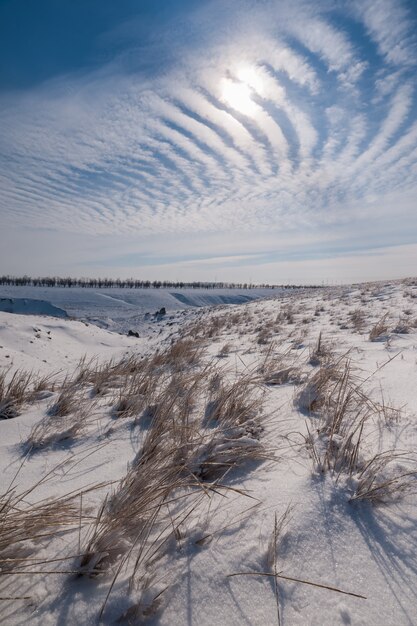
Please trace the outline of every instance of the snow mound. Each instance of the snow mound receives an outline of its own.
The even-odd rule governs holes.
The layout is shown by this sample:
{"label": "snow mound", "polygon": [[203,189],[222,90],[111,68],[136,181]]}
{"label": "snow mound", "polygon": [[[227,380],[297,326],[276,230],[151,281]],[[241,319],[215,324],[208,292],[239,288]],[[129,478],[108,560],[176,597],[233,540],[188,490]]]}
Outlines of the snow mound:
{"label": "snow mound", "polygon": [[23,298],[0,298],[0,311],[17,314],[36,315],[45,315],[62,318],[67,318],[68,314],[65,310],[55,306],[49,302],[44,300],[40,300]]}

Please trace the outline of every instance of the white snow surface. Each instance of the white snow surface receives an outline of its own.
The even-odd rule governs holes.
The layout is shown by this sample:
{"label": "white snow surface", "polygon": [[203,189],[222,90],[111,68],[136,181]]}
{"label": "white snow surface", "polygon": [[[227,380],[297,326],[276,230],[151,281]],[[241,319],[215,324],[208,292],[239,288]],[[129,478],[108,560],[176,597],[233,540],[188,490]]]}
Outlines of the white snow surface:
{"label": "white snow surface", "polygon": [[[37,485],[24,501],[27,507],[46,498],[84,492],[76,501],[80,508],[80,526],[29,542],[30,556],[36,564],[7,574],[3,562],[0,567],[0,623],[7,625],[147,624],[165,626],[286,626],[411,626],[417,624],[417,503],[414,489],[384,502],[351,501],[358,477],[317,471],[306,441],[319,432],[318,418],[300,411],[295,398],[301,386],[292,382],[268,386],[260,380],[257,391],[263,398],[261,443],[273,451],[274,457],[260,463],[250,462],[230,471],[221,482],[228,488],[204,491],[196,488],[196,505],[145,571],[152,579],[144,593],[139,583],[128,586],[132,559],[118,571],[119,561],[107,573],[97,577],[76,576],[80,553],[94,530],[94,520],[106,498],[114,494],[140,449],[146,427],[133,417],[115,419],[112,409],[116,397],[107,394],[91,408],[87,429],[73,439],[28,455],[25,443],[32,428],[44,418],[59,391],[48,391],[23,406],[18,417],[0,421],[0,455],[1,493],[13,488],[17,494]],[[309,362],[319,337],[336,358],[348,358],[361,390],[377,407],[365,424],[363,454],[370,456],[388,450],[403,451],[407,463],[414,462],[417,438],[417,282],[396,282],[278,294],[275,298],[226,307],[207,307],[154,321],[138,340],[77,320],[0,312],[0,367],[8,380],[16,369],[54,375],[57,380],[72,372],[82,357],[100,362],[129,355],[148,356],[168,347],[188,325],[206,328],[216,319],[226,315],[230,321],[204,343],[203,364],[212,363],[229,380],[259,372],[263,362],[273,354],[298,369],[303,381],[319,367]],[[35,290],[40,297],[78,317],[117,320],[119,330],[122,310],[140,306],[125,290],[96,291],[78,290]],[[280,520],[288,509],[286,523],[277,542],[276,570],[292,580],[277,578],[279,617],[275,584],[267,557],[276,518]],[[141,314],[164,306],[173,311],[172,293],[157,292],[159,300],[142,304]],[[379,341],[369,341],[369,331],[384,315],[389,329]],[[208,305],[205,294],[184,294],[183,307]],[[133,606],[144,606],[161,592],[159,605],[145,614],[125,613]],[[352,312],[362,311],[365,321],[358,331],[352,323]],[[109,298],[118,302],[110,315],[102,303]],[[367,597],[360,598],[313,585],[323,585]],[[399,320],[407,320],[407,332],[398,332]],[[173,502],[166,515],[174,516],[178,504]],[[204,413],[204,407],[197,403],[195,413]],[[241,439],[242,448],[255,439]],[[88,486],[104,484],[88,493]],[[11,297],[3,288],[0,297]]]}
{"label": "white snow surface", "polygon": [[67,313],[63,310],[53,305],[49,302],[43,300],[22,298],[0,298],[0,311],[19,314],[32,314],[45,315],[57,317],[68,317]]}
{"label": "white snow surface", "polygon": [[[59,312],[53,312],[53,306],[61,309],[72,317],[92,322],[115,331],[126,332],[130,329],[147,326],[145,317],[153,314],[164,307],[169,314],[191,308],[228,304],[237,304],[272,296],[283,291],[279,289],[184,289],[150,288],[137,289],[121,288],[107,288],[109,289],[15,286],[0,286],[0,309],[11,312],[55,315]],[[2,299],[6,305],[4,309],[1,303]],[[40,299],[43,304],[37,303]]]}

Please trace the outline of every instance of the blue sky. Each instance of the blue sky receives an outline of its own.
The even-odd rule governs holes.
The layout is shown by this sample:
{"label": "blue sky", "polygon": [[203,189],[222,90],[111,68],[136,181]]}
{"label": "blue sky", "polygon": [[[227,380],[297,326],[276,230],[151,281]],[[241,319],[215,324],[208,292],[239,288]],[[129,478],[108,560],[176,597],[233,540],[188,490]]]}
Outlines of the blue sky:
{"label": "blue sky", "polygon": [[116,3],[109,0],[0,0],[0,273],[132,276],[151,278],[285,282],[358,281],[415,275],[417,264],[417,3],[397,0],[280,0],[121,0]]}

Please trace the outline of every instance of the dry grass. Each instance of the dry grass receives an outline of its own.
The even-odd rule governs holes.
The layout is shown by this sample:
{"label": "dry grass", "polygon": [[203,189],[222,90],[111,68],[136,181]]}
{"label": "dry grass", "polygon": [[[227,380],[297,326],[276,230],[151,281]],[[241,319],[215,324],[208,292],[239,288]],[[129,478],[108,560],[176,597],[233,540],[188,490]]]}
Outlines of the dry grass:
{"label": "dry grass", "polygon": [[154,583],[152,576],[146,581],[144,582],[140,600],[136,603],[130,606],[118,619],[116,623],[121,624],[126,624],[129,626],[133,626],[144,623],[159,612],[161,608],[163,600],[163,595],[166,590],[166,586],[159,591],[154,591],[152,587]]}
{"label": "dry grass", "polygon": [[91,369],[88,377],[88,381],[92,386],[91,393],[95,396],[103,396],[110,392],[112,389],[120,384],[120,378],[126,376],[126,370],[124,361],[117,363],[111,360],[102,364],[97,363],[95,367]]}
{"label": "dry grass", "polygon": [[168,369],[179,371],[185,368],[190,368],[195,367],[200,363],[204,352],[204,348],[201,340],[189,337],[185,337],[174,342],[171,345],[165,352],[157,352],[153,357],[150,366],[158,368],[170,368]]}
{"label": "dry grass", "polygon": [[405,453],[390,450],[377,454],[364,464],[357,477],[356,488],[354,493],[351,498],[351,501],[362,500],[366,500],[376,504],[385,503],[397,500],[407,494],[415,492],[417,485],[417,472],[416,459]]}
{"label": "dry grass", "polygon": [[313,455],[316,461],[318,469],[323,472],[329,470],[338,476],[343,472],[352,475],[358,468],[361,461],[360,448],[364,424],[371,414],[371,410],[363,396],[352,382],[349,362],[347,362],[343,372],[332,388],[322,409],[321,421],[318,430],[318,436],[313,446]]}
{"label": "dry grass", "polygon": [[71,380],[65,380],[62,386],[58,396],[48,408],[48,414],[52,417],[64,417],[76,411],[80,406],[80,401],[79,386]]}
{"label": "dry grass", "polygon": [[0,495],[0,571],[11,573],[29,565],[37,565],[28,557],[39,548],[39,544],[57,536],[57,533],[74,529],[79,523],[79,510],[77,501],[78,495],[71,494],[60,498],[54,498],[41,501],[34,504],[29,504],[29,498],[38,486],[47,479],[48,475],[23,493],[18,493],[11,486],[7,491]]}
{"label": "dry grass", "polygon": [[295,314],[293,308],[291,304],[287,304],[282,306],[275,320],[277,324],[281,324],[285,323],[290,324],[294,324],[295,322]]}
{"label": "dry grass", "polygon": [[319,414],[332,397],[332,389],[340,380],[343,373],[343,365],[341,361],[328,362],[322,365],[318,370],[311,374],[301,389],[295,396],[294,403],[300,411],[309,415],[319,415]]}
{"label": "dry grass", "polygon": [[276,353],[272,344],[267,353],[258,367],[258,371],[261,375],[263,383],[269,386],[276,386],[286,384],[299,384],[302,380],[302,374],[300,369],[296,364],[292,355],[291,347],[282,353]]}
{"label": "dry grass", "polygon": [[377,321],[371,329],[369,335],[369,340],[373,342],[383,340],[387,338],[388,329],[387,318],[387,313],[381,319]]}
{"label": "dry grass", "polygon": [[264,325],[259,329],[259,331],[257,337],[257,344],[260,345],[266,345],[270,343],[273,337],[274,332],[275,332],[274,324],[273,323],[269,323]]}
{"label": "dry grass", "polygon": [[402,317],[404,318],[399,318],[399,319],[397,323],[393,329],[392,332],[396,334],[407,334],[409,333],[412,326],[412,324],[409,319]]}
{"label": "dry grass", "polygon": [[29,434],[24,446],[25,451],[32,453],[51,446],[67,441],[73,440],[87,427],[89,418],[93,409],[93,403],[82,394],[82,385],[86,380],[86,375],[83,371],[83,376],[80,382],[76,382],[77,378],[71,377],[66,378],[56,399],[49,407],[47,413],[44,418],[34,425]]}
{"label": "dry grass", "polygon": [[279,550],[284,534],[285,529],[288,523],[288,518],[291,510],[289,506],[282,516],[278,520],[275,512],[274,525],[266,555],[266,565],[265,570],[257,571],[236,572],[228,575],[228,578],[245,576],[267,578],[272,579],[277,612],[277,625],[281,626],[280,598],[278,581],[287,581],[318,588],[337,593],[363,599],[367,599],[363,595],[341,589],[341,588],[319,582],[297,578],[285,574],[280,570],[278,572],[278,562]]}
{"label": "dry grass", "polygon": [[149,427],[146,431],[143,443],[134,463],[115,494],[103,504],[98,516],[93,535],[89,541],[81,565],[81,571],[92,575],[105,571],[122,556],[138,543],[146,542],[159,515],[164,502],[174,490],[183,486],[181,456],[183,447],[188,441],[191,430],[187,426],[188,410],[180,405],[179,380],[176,381],[177,393],[169,382],[160,393],[157,402],[152,408]]}
{"label": "dry grass", "polygon": [[349,359],[344,359],[327,367],[323,367],[314,374],[296,398],[297,404],[319,421],[310,432],[309,428],[306,443],[314,462],[316,469],[321,472],[331,471],[338,478],[342,472],[351,475],[358,470],[361,462],[360,449],[364,425],[366,421],[373,412],[373,405],[366,397],[361,390],[360,385],[352,371]]}
{"label": "dry grass", "polygon": [[[117,362],[113,360],[100,364],[94,359],[88,362],[81,360],[72,376],[67,376],[61,384],[58,396],[48,408],[47,415],[34,426],[25,444],[25,449],[33,452],[66,441],[73,440],[83,432],[90,422],[96,407],[96,401],[90,398],[100,397],[117,388],[117,398],[114,415],[124,417],[138,414],[150,400],[150,391],[155,382],[155,376],[152,376],[148,361],[132,356]],[[90,393],[86,394],[87,389]]]}
{"label": "dry grass", "polygon": [[250,462],[272,459],[272,455],[252,432],[253,428],[250,424],[247,431],[244,426],[226,429],[219,429],[203,438],[199,442],[195,441],[192,449],[192,453],[187,460],[187,469],[203,483],[212,484],[223,480],[226,474],[233,469],[236,469]]}
{"label": "dry grass", "polygon": [[366,317],[362,309],[356,308],[358,309],[353,310],[349,312],[349,317],[353,327],[356,332],[361,333],[365,327],[366,321]]}
{"label": "dry grass", "polygon": [[[130,565],[130,584],[144,589],[153,566],[164,554],[173,541],[178,541],[181,534],[179,528],[211,490],[228,489],[221,481],[231,470],[249,461],[265,459],[269,455],[259,440],[261,429],[259,420],[260,400],[256,385],[246,377],[228,385],[223,383],[219,372],[213,372],[212,365],[195,371],[171,372],[154,396],[154,405],[147,410],[149,424],[143,432],[143,442],[134,462],[114,494],[103,502],[79,565],[80,573],[94,576],[111,570],[113,574],[109,595],[122,569]],[[211,394],[210,415],[202,418],[198,410],[206,393]],[[143,603],[132,608],[132,613],[141,612]],[[203,427],[208,418],[212,424],[210,430]]]}
{"label": "dry grass", "polygon": [[75,377],[75,384],[91,385],[91,389],[92,395],[105,395],[115,388],[120,388],[124,383],[126,379],[133,375],[137,375],[147,369],[149,360],[135,355],[131,355],[118,361],[112,359],[104,363],[100,363],[95,359],[89,362],[88,366],[84,367],[81,375]]}
{"label": "dry grass", "polygon": [[161,376],[156,368],[150,366],[124,378],[124,383],[117,392],[117,398],[113,408],[113,415],[116,417],[128,418],[126,417],[138,417],[145,408],[153,403],[153,399],[156,393],[158,385],[162,384],[162,380],[166,380],[166,376]]}
{"label": "dry grass", "polygon": [[19,369],[10,377],[10,368],[0,373],[0,419],[10,419],[19,415],[21,409],[28,396],[30,389],[30,384],[32,380],[32,374]]}
{"label": "dry grass", "polygon": [[32,402],[36,401],[45,397],[45,392],[53,392],[57,385],[56,374],[47,374],[45,375],[38,375],[33,378],[32,387],[28,394],[28,401]]}
{"label": "dry grass", "polygon": [[283,515],[278,520],[276,512],[274,518],[274,526],[269,543],[266,556],[266,571],[272,574],[274,581],[274,589],[277,612],[277,618],[278,626],[281,625],[280,603],[278,581],[278,564],[279,548],[283,538],[285,530],[288,524],[291,511],[291,507],[289,505]]}
{"label": "dry grass", "polygon": [[317,366],[325,362],[331,358],[332,354],[329,346],[324,343],[322,336],[322,332],[320,331],[316,344],[310,354],[309,361],[310,365]]}
{"label": "dry grass", "polygon": [[362,383],[352,371],[351,364],[347,358],[329,368],[321,368],[307,383],[296,399],[297,404],[308,411],[316,422],[311,429],[307,426],[308,434],[305,440],[312,457],[315,468],[322,473],[331,472],[337,482],[342,474],[350,478],[349,489],[354,491],[349,500],[367,500],[373,503],[386,502],[402,496],[415,488],[417,472],[415,458],[391,449],[376,454],[367,459],[363,452],[364,434],[365,425],[370,419],[377,420],[382,416],[386,423],[392,409],[383,403],[379,404],[370,399],[362,390]]}
{"label": "dry grass", "polygon": [[242,424],[247,424],[257,415],[261,403],[259,393],[255,393],[259,388],[256,376],[249,374],[238,379],[234,382],[230,384],[220,384],[217,389],[211,396],[209,401],[206,407],[204,425],[219,425],[223,427],[234,426]]}
{"label": "dry grass", "polygon": [[211,339],[219,335],[226,326],[228,322],[226,315],[221,316],[217,315],[218,316],[212,316],[208,324],[204,328],[201,324],[200,330],[204,337]]}
{"label": "dry grass", "polygon": [[[257,371],[235,378],[212,364],[204,367],[204,340],[248,321],[248,316],[226,314],[211,317],[210,323],[197,322],[190,336],[184,336],[166,349],[146,359],[134,357],[103,363],[81,361],[75,374],[65,380],[55,401],[49,408],[48,415],[32,431],[27,445],[33,450],[75,437],[88,425],[93,404],[86,390],[100,403],[100,397],[112,393],[113,417],[136,418],[131,424],[140,439],[140,449],[123,480],[103,502],[80,551],[76,568],[80,574],[92,577],[110,573],[112,577],[106,600],[123,572],[128,574],[131,588],[139,589],[141,598],[120,617],[120,623],[140,623],[159,610],[165,588],[155,587],[153,573],[156,565],[186,534],[186,521],[209,495],[231,489],[240,469],[274,457],[273,452],[262,439],[264,430],[263,405],[266,385],[299,384],[303,378],[290,346],[285,352],[276,353],[274,343],[265,348]],[[364,424],[377,415],[387,415],[388,407],[378,405],[367,398],[347,356],[336,359],[320,335],[310,357],[310,365],[318,366],[295,396],[295,405],[312,419],[305,440],[317,470],[331,473],[337,482],[342,475],[347,476],[352,501],[386,502],[414,490],[416,474],[408,459],[392,451],[377,454],[368,461],[363,457]],[[79,517],[71,498],[28,507],[9,491],[0,498],[0,557],[11,567],[4,537],[10,536],[12,521],[18,529],[16,542],[11,544],[13,559],[26,557],[26,544],[33,536],[48,537]],[[270,576],[274,579],[278,624],[280,620],[278,579],[298,581],[278,572],[277,553],[288,511],[280,520],[276,518],[267,556],[266,572],[236,574]],[[265,322],[254,342],[267,344],[276,323]],[[385,315],[370,332],[370,339],[375,342],[387,332]],[[295,313],[289,304],[281,309],[278,322],[295,323]],[[350,314],[355,330],[363,330],[362,320]],[[228,356],[231,344],[225,342],[218,355]],[[308,581],[297,580],[301,583],[341,591]],[[7,532],[3,530],[3,510],[7,516]],[[301,319],[293,329],[293,337],[300,331]],[[57,520],[60,505],[62,526]],[[263,332],[265,341],[258,342]]]}
{"label": "dry grass", "polygon": [[219,351],[217,356],[221,358],[225,358],[225,357],[229,356],[230,353],[233,346],[232,345],[230,342],[226,342]]}
{"label": "dry grass", "polygon": [[89,410],[92,407],[85,407],[81,401],[74,409],[72,413],[63,415],[47,415],[33,427],[24,445],[25,452],[33,453],[46,448],[54,446],[63,442],[73,441],[87,428],[89,421]]}

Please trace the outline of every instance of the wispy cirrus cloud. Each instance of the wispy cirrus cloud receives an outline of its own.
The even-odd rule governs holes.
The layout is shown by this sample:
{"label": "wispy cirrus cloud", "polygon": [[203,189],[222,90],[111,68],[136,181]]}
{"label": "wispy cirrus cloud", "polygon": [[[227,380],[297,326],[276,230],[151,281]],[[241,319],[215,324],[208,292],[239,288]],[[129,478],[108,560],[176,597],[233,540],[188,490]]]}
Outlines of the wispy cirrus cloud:
{"label": "wispy cirrus cloud", "polygon": [[[156,29],[150,37],[137,15],[97,35],[98,48],[108,46],[112,53],[94,66],[78,67],[22,90],[4,88],[0,95],[0,220],[4,230],[46,227],[63,236],[120,237],[134,247],[151,240],[155,256],[165,256],[161,242],[176,236],[191,247],[192,238],[209,241],[201,262],[210,265],[207,255],[215,259],[228,259],[230,240],[219,235],[230,231],[241,244],[234,257],[243,263],[254,261],[253,254],[274,255],[273,240],[278,248],[290,233],[300,232],[306,242],[310,232],[320,232],[314,243],[320,255],[320,241],[342,240],[340,227],[350,234],[356,227],[370,233],[363,247],[376,245],[369,225],[379,201],[392,200],[392,221],[410,216],[410,198],[417,189],[417,113],[415,35],[417,16],[408,5],[392,0],[346,3],[325,0],[313,4],[299,0],[295,2],[231,3],[208,2],[202,7],[191,3],[186,11],[165,15],[160,22],[152,11],[144,22]],[[391,227],[388,214],[381,235],[388,246]],[[257,242],[254,251],[246,238],[249,232]],[[202,266],[195,252],[196,277]],[[221,248],[211,238],[218,232]],[[403,242],[410,243],[405,228]],[[93,262],[86,254],[86,268]]]}

